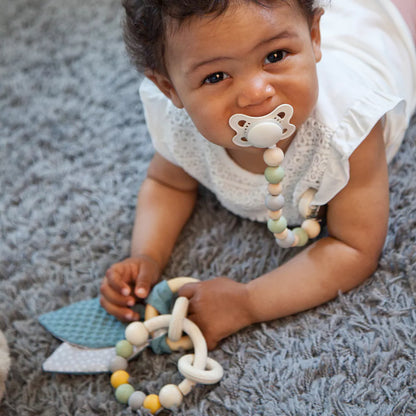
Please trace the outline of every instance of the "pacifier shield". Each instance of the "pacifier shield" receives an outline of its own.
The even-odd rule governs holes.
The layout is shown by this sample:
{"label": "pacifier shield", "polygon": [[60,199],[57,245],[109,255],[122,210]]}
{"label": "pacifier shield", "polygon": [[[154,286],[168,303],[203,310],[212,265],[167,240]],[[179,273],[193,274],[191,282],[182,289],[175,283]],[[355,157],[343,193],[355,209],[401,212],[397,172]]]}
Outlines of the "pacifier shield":
{"label": "pacifier shield", "polygon": [[293,114],[293,108],[288,104],[282,104],[270,113],[264,116],[258,117],[253,117],[242,114],[236,114],[230,117],[229,122],[230,125],[236,133],[232,140],[236,145],[244,147],[254,146],[260,148],[266,148],[274,146],[280,140],[286,139],[292,135],[297,128],[289,122]]}

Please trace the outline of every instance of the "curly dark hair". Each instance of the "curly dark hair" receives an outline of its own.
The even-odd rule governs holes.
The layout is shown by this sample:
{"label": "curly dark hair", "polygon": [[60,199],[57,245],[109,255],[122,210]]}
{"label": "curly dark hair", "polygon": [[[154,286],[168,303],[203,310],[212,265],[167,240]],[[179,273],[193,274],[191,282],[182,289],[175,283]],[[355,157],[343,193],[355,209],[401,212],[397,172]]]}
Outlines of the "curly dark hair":
{"label": "curly dark hair", "polygon": [[[152,71],[167,75],[164,60],[164,48],[166,28],[168,19],[174,19],[181,23],[192,16],[220,15],[225,12],[231,3],[237,0],[121,0],[125,9],[124,32],[124,38],[127,50],[133,63],[139,72]],[[316,9],[315,0],[241,0],[254,3],[267,7],[269,4],[279,1],[296,2],[310,22]]]}

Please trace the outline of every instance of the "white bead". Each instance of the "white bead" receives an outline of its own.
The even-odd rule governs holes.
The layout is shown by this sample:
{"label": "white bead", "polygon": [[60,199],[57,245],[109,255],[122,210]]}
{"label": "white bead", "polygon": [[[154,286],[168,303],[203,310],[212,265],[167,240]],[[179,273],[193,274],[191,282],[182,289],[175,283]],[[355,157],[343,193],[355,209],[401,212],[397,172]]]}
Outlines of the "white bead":
{"label": "white bead", "polygon": [[287,227],[283,232],[279,233],[276,233],[274,234],[275,238],[280,239],[278,240],[283,240],[287,238],[289,231],[289,230]]}
{"label": "white bead", "polygon": [[133,322],[128,325],[125,331],[125,336],[128,341],[132,344],[136,346],[140,346],[146,343],[149,337],[149,333],[148,331],[142,322],[135,321],[137,322]]}
{"label": "white bead", "polygon": [[263,158],[265,162],[268,166],[278,166],[282,163],[284,158],[284,154],[282,150],[281,149],[277,147],[273,147],[266,150],[263,155]]}
{"label": "white bead", "polygon": [[121,370],[126,370],[128,366],[128,362],[125,358],[120,356],[117,356],[112,359],[112,360],[109,367],[110,372],[113,373],[116,371]]}
{"label": "white bead", "polygon": [[301,228],[305,230],[308,235],[310,239],[316,238],[319,234],[321,230],[321,226],[320,226],[319,222],[313,219],[308,219],[302,222]]}
{"label": "white bead", "polygon": [[288,230],[288,234],[286,238],[284,239],[276,239],[276,243],[281,247],[284,248],[288,248],[292,246],[292,245],[295,241],[295,237],[294,233],[290,230]]}
{"label": "white bead", "polygon": [[269,218],[273,219],[274,220],[278,220],[282,216],[283,210],[281,209],[277,211],[274,211],[268,210],[268,214]]}
{"label": "white bead", "polygon": [[130,396],[128,400],[128,404],[133,411],[136,411],[140,409],[143,403],[146,396],[146,394],[141,391],[134,391]]}
{"label": "white bead", "polygon": [[268,184],[268,192],[272,195],[276,196],[282,193],[283,188],[281,182],[277,184],[271,184],[273,183]]}
{"label": "white bead", "polygon": [[171,409],[178,407],[183,401],[183,396],[180,390],[177,385],[171,384],[163,386],[159,393],[159,399],[161,404],[164,408]]}

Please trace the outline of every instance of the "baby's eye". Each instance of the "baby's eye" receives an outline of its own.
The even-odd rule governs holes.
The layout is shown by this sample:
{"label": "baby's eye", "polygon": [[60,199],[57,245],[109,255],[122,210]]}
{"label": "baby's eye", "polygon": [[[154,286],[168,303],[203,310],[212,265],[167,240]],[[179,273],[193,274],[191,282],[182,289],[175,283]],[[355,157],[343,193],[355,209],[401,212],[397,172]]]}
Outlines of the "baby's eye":
{"label": "baby's eye", "polygon": [[218,72],[211,74],[204,79],[203,84],[214,84],[224,80],[227,78],[229,78],[229,75],[224,72]]}
{"label": "baby's eye", "polygon": [[266,64],[279,62],[280,61],[286,57],[287,54],[288,53],[283,50],[277,50],[272,52],[266,56],[265,61]]}

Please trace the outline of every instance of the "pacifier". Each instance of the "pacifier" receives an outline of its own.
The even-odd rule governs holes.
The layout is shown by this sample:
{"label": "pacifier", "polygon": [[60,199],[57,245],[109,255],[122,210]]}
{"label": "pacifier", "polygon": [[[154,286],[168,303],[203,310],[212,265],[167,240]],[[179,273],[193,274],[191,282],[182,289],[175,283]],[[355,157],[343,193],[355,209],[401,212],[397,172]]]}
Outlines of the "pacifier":
{"label": "pacifier", "polygon": [[291,105],[287,104],[282,104],[265,116],[257,117],[253,117],[242,114],[236,114],[230,117],[229,121],[229,125],[236,131],[236,135],[232,139],[233,143],[239,146],[246,147],[252,146],[260,148],[268,148],[273,146],[279,141],[289,137],[295,132],[296,128],[293,124],[290,124],[290,120],[293,114],[293,109]]}
{"label": "pacifier", "polygon": [[282,104],[270,113],[260,117],[253,117],[241,114],[236,114],[230,117],[229,124],[237,133],[232,140],[234,144],[244,147],[252,146],[265,149],[263,159],[267,166],[264,173],[268,185],[265,203],[268,213],[267,227],[273,234],[278,245],[283,248],[304,246],[309,240],[315,238],[319,235],[321,227],[317,219],[318,209],[313,210],[312,201],[316,191],[311,188],[300,197],[299,211],[305,219],[300,227],[290,229],[283,214],[283,209],[285,201],[281,182],[286,174],[282,165],[285,156],[283,151],[276,144],[281,140],[288,138],[295,132],[296,128],[290,121],[293,114],[293,108],[288,104]]}

